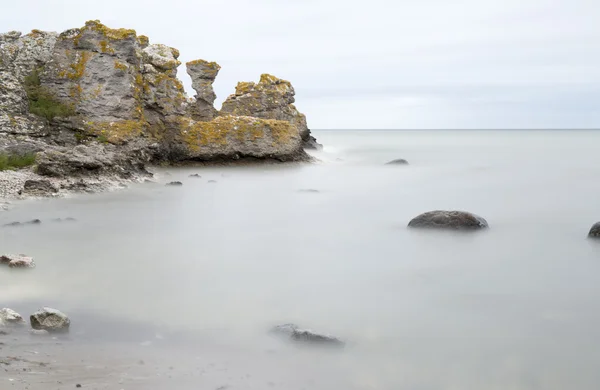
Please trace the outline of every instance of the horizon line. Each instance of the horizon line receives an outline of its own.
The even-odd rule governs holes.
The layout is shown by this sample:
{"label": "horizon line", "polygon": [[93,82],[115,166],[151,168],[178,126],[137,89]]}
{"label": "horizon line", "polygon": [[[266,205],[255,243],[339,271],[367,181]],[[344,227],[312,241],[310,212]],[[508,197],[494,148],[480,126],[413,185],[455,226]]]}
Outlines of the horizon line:
{"label": "horizon line", "polygon": [[565,128],[311,128],[310,131],[525,131],[578,131],[582,130],[589,131],[595,131],[600,130],[600,128],[571,128],[567,127]]}

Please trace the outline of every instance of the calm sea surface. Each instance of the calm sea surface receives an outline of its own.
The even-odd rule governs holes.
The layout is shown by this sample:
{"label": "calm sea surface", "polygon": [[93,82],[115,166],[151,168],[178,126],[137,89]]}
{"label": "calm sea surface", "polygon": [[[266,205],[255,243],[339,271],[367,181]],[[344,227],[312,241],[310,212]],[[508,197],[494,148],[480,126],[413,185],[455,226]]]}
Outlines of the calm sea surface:
{"label": "calm sea surface", "polygon": [[[264,337],[264,330],[275,324],[289,322],[346,339],[350,344],[342,353],[311,351],[285,352],[298,369],[277,370],[289,383],[278,388],[353,389],[555,389],[598,390],[600,380],[600,243],[585,238],[591,225],[600,220],[600,131],[315,131],[325,150],[313,154],[321,161],[313,165],[168,169],[158,171],[158,182],[181,180],[183,187],[166,187],[161,184],[140,184],[122,192],[16,203],[13,210],[0,213],[0,224],[40,218],[42,225],[0,229],[0,251],[7,253],[25,253],[36,258],[37,268],[29,272],[14,272],[0,268],[0,307],[9,306],[25,314],[41,306],[56,307],[72,315],[72,338],[143,342],[145,329],[166,334],[212,335],[186,344],[187,348],[235,351],[256,360],[269,359],[264,348],[278,348]],[[436,209],[468,210],[485,217],[490,225],[489,231],[466,234],[407,230],[406,223],[419,213]],[[410,166],[384,166],[395,157],[409,160]],[[76,217],[76,222],[51,222],[55,218]],[[198,172],[203,178],[187,177]],[[298,379],[311,375],[307,383]]]}

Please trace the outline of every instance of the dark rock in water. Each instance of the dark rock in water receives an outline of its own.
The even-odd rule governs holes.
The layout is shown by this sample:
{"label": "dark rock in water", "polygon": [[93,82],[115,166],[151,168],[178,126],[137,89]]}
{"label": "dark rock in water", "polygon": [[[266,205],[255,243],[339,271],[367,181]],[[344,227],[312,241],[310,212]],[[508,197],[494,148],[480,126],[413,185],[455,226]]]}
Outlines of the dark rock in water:
{"label": "dark rock in water", "polygon": [[387,165],[407,165],[409,164],[407,160],[403,159],[396,159],[391,161],[387,163],[385,164]]}
{"label": "dark rock in water", "polygon": [[45,330],[49,332],[68,332],[70,325],[70,319],[63,313],[58,310],[46,307],[44,307],[30,316],[31,327],[36,330]]}
{"label": "dark rock in water", "polygon": [[344,342],[335,337],[316,333],[310,330],[300,329],[296,324],[284,324],[273,327],[270,331],[271,334],[286,338],[291,341],[307,344],[324,346],[339,347],[345,346]]}
{"label": "dark rock in water", "polygon": [[76,221],[76,219],[71,217],[66,217],[68,218],[56,218],[51,221],[55,222],[72,222]]}
{"label": "dark rock in water", "polygon": [[300,193],[318,193],[321,191],[314,189],[301,189],[297,191]]}
{"label": "dark rock in water", "polygon": [[182,182],[178,181],[173,181],[168,183],[167,182],[166,186],[182,186],[183,184]]}
{"label": "dark rock in water", "polygon": [[215,180],[209,180],[208,183],[217,183],[217,181]]}
{"label": "dark rock in water", "polygon": [[0,256],[0,264],[7,264],[11,268],[35,268],[35,263],[32,258],[22,254],[18,255],[7,254]]}
{"label": "dark rock in water", "polygon": [[588,237],[593,238],[599,238],[600,240],[600,222],[596,222],[591,228],[588,234]]}
{"label": "dark rock in water", "polygon": [[317,150],[321,150],[323,149],[323,145],[318,143],[315,137],[309,134],[307,138],[305,135],[303,147],[306,149]]}
{"label": "dark rock in water", "polygon": [[34,225],[41,224],[41,220],[39,219],[36,219],[28,221],[24,222],[21,222],[17,221],[6,224],[3,226],[10,227],[19,226],[30,225]]}
{"label": "dark rock in water", "polygon": [[421,214],[410,221],[407,227],[418,228],[451,229],[452,230],[472,230],[488,228],[488,223],[484,218],[468,212],[460,211],[452,211],[436,210]]}
{"label": "dark rock in water", "polygon": [[54,187],[48,180],[27,180],[24,184],[22,191],[22,194],[33,196],[51,196],[58,193],[58,188]]}
{"label": "dark rock in water", "polygon": [[190,174],[189,177],[192,178],[201,178],[201,175],[197,174]]}

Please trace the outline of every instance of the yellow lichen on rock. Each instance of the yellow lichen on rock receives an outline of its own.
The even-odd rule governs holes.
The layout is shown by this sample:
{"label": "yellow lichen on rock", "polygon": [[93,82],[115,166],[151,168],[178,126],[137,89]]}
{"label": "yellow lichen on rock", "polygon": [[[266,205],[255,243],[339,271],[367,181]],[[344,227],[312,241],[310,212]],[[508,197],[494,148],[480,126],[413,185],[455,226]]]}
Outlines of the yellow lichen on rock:
{"label": "yellow lichen on rock", "polygon": [[91,122],[93,121],[86,122],[87,131],[95,136],[105,138],[109,143],[118,144],[122,144],[141,135],[146,127],[146,123],[140,120],[121,120],[123,121],[105,122]]}
{"label": "yellow lichen on rock", "polygon": [[[70,64],[69,65],[70,70],[63,70],[59,72],[59,76],[73,80],[78,80],[84,75],[85,71],[86,64],[90,57],[90,52],[84,51],[77,51],[75,55],[76,55],[76,61]],[[71,53],[67,50],[67,56]]]}
{"label": "yellow lichen on rock", "polygon": [[125,71],[128,69],[128,65],[125,63],[115,60],[114,64],[114,68],[118,70]]}
{"label": "yellow lichen on rock", "polygon": [[178,59],[180,55],[180,51],[178,49],[171,47],[170,49],[172,54],[175,59]]}
{"label": "yellow lichen on rock", "polygon": [[147,36],[143,35],[139,35],[137,38],[138,42],[142,48],[144,48],[149,45],[149,39]]}
{"label": "yellow lichen on rock", "polygon": [[276,120],[268,120],[244,116],[222,116],[210,121],[194,121],[188,118],[184,118],[180,119],[180,124],[182,137],[186,145],[193,151],[198,151],[203,147],[213,147],[226,146],[230,143],[235,142],[242,144],[251,144],[259,140],[270,140],[272,145],[285,144],[298,132],[289,122]]}
{"label": "yellow lichen on rock", "polygon": [[85,23],[85,28],[102,33],[106,38],[113,40],[119,40],[134,37],[132,38],[136,38],[136,31],[132,29],[126,29],[122,28],[118,29],[113,29],[108,27],[104,25],[98,20],[90,20]]}

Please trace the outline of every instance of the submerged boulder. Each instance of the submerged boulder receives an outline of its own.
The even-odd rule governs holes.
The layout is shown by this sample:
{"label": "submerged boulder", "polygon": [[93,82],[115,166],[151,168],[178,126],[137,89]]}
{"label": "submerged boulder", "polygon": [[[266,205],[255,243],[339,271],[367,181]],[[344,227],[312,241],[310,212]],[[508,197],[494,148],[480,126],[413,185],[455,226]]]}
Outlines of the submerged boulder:
{"label": "submerged boulder", "polygon": [[2,308],[0,311],[0,326],[5,325],[20,325],[24,324],[24,319],[20,314],[13,310],[9,308]]}
{"label": "submerged boulder", "polygon": [[338,347],[342,347],[346,344],[339,339],[333,336],[316,333],[311,330],[303,329],[294,324],[285,324],[281,325],[278,325],[271,328],[270,333],[277,336],[282,337],[290,341],[306,344],[314,345]]}
{"label": "submerged boulder", "polygon": [[591,228],[588,234],[588,237],[592,238],[596,238],[600,239],[600,222],[596,222]]}
{"label": "submerged boulder", "polygon": [[46,307],[44,307],[30,316],[31,327],[35,330],[45,330],[49,332],[68,332],[70,325],[70,320],[67,315],[58,310]]}
{"label": "submerged boulder", "polygon": [[182,186],[183,184],[182,182],[178,181],[173,181],[165,184],[167,185],[165,186]]}
{"label": "submerged boulder", "polygon": [[18,255],[7,254],[0,256],[0,264],[7,264],[11,268],[35,268],[35,263],[32,257],[27,256],[22,254]]}
{"label": "submerged boulder", "polygon": [[408,161],[404,159],[396,159],[391,161],[387,163],[385,164],[387,165],[408,165]]}
{"label": "submerged boulder", "polygon": [[463,230],[472,230],[488,228],[488,223],[484,218],[468,212],[462,211],[452,211],[436,210],[421,214],[410,221],[407,227],[416,228],[429,228],[440,229]]}

